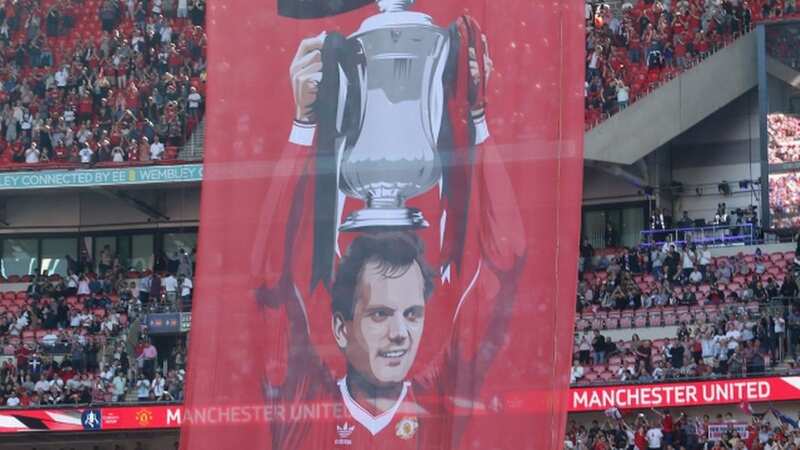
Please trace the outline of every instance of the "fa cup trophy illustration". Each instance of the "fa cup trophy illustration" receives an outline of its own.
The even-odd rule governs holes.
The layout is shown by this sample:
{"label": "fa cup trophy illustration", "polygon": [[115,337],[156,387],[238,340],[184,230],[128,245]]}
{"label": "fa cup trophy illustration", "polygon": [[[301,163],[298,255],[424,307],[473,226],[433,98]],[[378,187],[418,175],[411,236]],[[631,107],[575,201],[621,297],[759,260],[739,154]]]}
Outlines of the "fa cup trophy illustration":
{"label": "fa cup trophy illustration", "polygon": [[[404,201],[432,189],[442,175],[441,163],[437,153],[437,141],[442,123],[444,100],[442,79],[449,49],[448,31],[435,25],[429,15],[407,10],[414,0],[376,0],[380,13],[366,19],[358,30],[347,39],[359,55],[356,72],[359,79],[354,83],[360,91],[356,132],[343,136],[337,146],[339,150],[339,188],[347,195],[364,201],[366,207],[351,214],[340,227],[343,232],[377,228],[423,228],[429,225],[420,211],[406,206]],[[340,111],[345,107],[340,101]]]}

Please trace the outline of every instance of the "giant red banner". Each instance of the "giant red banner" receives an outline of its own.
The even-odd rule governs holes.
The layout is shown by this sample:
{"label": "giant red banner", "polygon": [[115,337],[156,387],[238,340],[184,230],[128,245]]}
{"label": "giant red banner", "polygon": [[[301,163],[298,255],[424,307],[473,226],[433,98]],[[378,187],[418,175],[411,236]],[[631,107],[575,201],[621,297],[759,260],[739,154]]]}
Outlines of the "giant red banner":
{"label": "giant red banner", "polygon": [[[239,421],[224,427],[193,421],[183,422],[181,444],[183,449],[417,449],[551,449],[560,446],[565,420],[573,320],[582,171],[583,46],[582,5],[525,0],[275,0],[209,4],[209,82],[197,295],[190,342],[186,411],[263,405],[268,423]],[[508,395],[523,391],[541,392],[526,411],[518,410]]]}

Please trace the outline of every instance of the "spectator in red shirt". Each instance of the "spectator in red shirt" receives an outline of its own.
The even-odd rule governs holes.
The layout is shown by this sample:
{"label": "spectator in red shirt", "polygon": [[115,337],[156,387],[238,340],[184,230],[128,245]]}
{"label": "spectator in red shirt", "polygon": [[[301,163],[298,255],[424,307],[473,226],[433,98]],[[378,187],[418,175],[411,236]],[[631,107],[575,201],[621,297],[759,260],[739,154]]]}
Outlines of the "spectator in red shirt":
{"label": "spectator in red shirt", "polygon": [[608,447],[605,434],[601,433],[598,433],[595,438],[595,441],[593,447],[592,445],[592,450],[608,450],[609,447]]}
{"label": "spectator in red shirt", "polygon": [[634,442],[635,450],[647,450],[648,443],[647,445],[646,431],[644,426],[639,426],[634,436]]}
{"label": "spectator in red shirt", "polygon": [[661,418],[661,428],[663,435],[664,444],[668,446],[672,444],[673,440],[673,434],[674,428],[673,419],[669,410],[666,409],[661,413],[655,409],[651,409],[655,414]]}

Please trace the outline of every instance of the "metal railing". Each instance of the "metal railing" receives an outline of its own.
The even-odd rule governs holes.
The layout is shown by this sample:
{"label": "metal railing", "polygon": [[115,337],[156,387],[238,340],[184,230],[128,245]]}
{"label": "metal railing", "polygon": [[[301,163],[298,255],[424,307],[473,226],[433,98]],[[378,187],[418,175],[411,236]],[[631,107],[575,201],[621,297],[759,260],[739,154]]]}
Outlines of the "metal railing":
{"label": "metal railing", "polygon": [[755,226],[749,222],[742,224],[717,224],[699,227],[694,227],[644,230],[639,232],[644,246],[661,245],[668,241],[667,237],[671,238],[670,242],[678,246],[687,243],[711,245],[726,245],[736,243],[752,244],[756,242],[757,235]]}

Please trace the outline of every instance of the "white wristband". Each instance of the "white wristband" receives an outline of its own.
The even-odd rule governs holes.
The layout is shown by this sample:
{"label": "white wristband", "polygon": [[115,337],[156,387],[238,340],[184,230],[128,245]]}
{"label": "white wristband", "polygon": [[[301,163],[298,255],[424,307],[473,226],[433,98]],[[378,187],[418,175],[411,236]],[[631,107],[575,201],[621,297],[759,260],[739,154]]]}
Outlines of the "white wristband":
{"label": "white wristband", "polygon": [[479,145],[486,141],[490,136],[485,114],[481,114],[481,115],[477,117],[473,117],[473,121],[475,128],[475,145]]}
{"label": "white wristband", "polygon": [[294,121],[289,137],[289,142],[301,146],[312,146],[315,137],[316,125]]}

